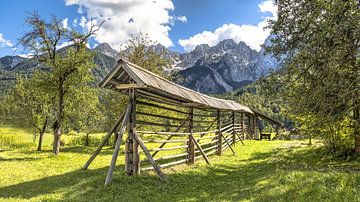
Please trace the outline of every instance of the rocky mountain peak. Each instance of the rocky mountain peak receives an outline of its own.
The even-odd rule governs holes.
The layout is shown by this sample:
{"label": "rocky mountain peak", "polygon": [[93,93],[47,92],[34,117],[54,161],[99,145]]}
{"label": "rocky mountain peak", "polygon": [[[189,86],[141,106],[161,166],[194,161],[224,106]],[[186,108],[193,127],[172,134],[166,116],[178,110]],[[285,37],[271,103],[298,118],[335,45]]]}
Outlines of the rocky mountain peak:
{"label": "rocky mountain peak", "polygon": [[119,59],[120,56],[118,51],[117,51],[110,46],[110,44],[109,44],[105,42],[106,43],[102,43],[96,46],[93,50],[94,50],[108,56],[112,57],[116,59]]}

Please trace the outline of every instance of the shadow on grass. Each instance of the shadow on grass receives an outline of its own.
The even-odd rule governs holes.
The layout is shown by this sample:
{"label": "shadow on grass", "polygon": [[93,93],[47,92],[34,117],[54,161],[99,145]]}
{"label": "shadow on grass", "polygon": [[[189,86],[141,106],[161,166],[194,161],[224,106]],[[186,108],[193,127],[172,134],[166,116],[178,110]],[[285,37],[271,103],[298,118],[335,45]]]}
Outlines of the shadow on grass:
{"label": "shadow on grass", "polygon": [[[65,197],[57,200],[91,201],[95,199],[99,201],[112,201],[116,200],[127,201],[204,201],[210,200],[215,201],[221,200],[232,201],[246,200],[263,201],[274,201],[281,200],[290,201],[295,199],[304,200],[316,200],[337,199],[353,195],[344,189],[337,189],[342,179],[335,179],[330,175],[322,175],[308,179],[314,173],[304,167],[304,163],[312,167],[319,168],[323,165],[317,163],[316,153],[310,150],[292,151],[285,149],[277,149],[270,152],[255,153],[247,163],[238,160],[229,164],[217,164],[210,166],[200,165],[200,169],[192,169],[197,166],[189,167],[186,171],[169,174],[169,181],[165,183],[159,181],[156,176],[146,173],[139,177],[124,177],[123,165],[117,167],[114,178],[113,185],[105,188],[103,184],[107,171],[107,167],[91,170],[78,170],[60,175],[40,179],[0,188],[0,197],[4,199],[14,198],[25,199],[30,199],[34,197],[45,197],[45,195],[60,193]],[[360,181],[360,176],[353,176],[353,181]],[[359,191],[359,186],[354,191]],[[301,171],[304,174],[296,174]]]}

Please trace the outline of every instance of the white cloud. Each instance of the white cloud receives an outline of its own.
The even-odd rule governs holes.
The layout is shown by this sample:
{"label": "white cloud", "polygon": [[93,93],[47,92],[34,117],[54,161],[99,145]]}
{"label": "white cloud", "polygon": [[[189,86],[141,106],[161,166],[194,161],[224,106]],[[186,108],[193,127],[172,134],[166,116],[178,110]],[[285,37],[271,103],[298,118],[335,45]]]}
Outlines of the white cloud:
{"label": "white cloud", "polygon": [[67,29],[68,27],[68,18],[66,18],[62,20],[61,23],[63,27],[63,28]]}
{"label": "white cloud", "polygon": [[247,25],[225,24],[218,28],[213,32],[209,31],[204,31],[193,36],[187,39],[180,39],[178,42],[187,52],[192,50],[198,45],[203,44],[207,44],[213,46],[217,44],[221,41],[225,39],[232,39],[236,42],[244,41],[244,42],[253,49],[259,51],[266,38],[270,35],[270,30],[264,29],[268,24],[268,19],[276,19],[277,15],[277,9],[272,0],[266,0],[258,5],[260,13],[271,12],[272,16],[268,16],[256,25]]}
{"label": "white cloud", "polygon": [[180,17],[180,19],[172,14],[174,6],[171,0],[65,0],[65,5],[79,5],[78,12],[86,15],[86,17],[81,17],[79,25],[83,27],[88,27],[91,21],[94,22],[100,22],[106,20],[102,27],[96,34],[95,39],[98,43],[109,42],[113,47],[118,48],[126,42],[132,34],[136,34],[140,32],[148,34],[151,39],[160,43],[168,47],[173,45],[173,44],[169,37],[169,32],[174,20],[186,21],[186,17]]}
{"label": "white cloud", "polygon": [[261,13],[262,11],[263,13],[268,12],[272,13],[272,14],[275,18],[277,15],[277,9],[278,11],[277,7],[272,0],[267,0],[262,2],[258,5]]}
{"label": "white cloud", "polygon": [[73,21],[72,25],[73,27],[77,27],[78,25],[78,19],[76,17]]}
{"label": "white cloud", "polygon": [[12,47],[13,45],[13,43],[9,40],[7,40],[4,38],[2,33],[0,33],[0,48],[8,47]]}
{"label": "white cloud", "polygon": [[177,17],[176,18],[176,19],[184,23],[188,21],[187,20],[186,16],[179,16]]}

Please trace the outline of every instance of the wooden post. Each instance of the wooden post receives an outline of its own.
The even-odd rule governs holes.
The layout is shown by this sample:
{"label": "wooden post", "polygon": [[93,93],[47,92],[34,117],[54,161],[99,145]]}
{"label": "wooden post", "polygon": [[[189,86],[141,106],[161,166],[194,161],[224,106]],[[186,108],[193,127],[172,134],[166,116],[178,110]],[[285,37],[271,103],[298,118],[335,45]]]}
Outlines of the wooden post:
{"label": "wooden post", "polygon": [[248,123],[247,127],[248,131],[247,129],[248,133],[248,135],[249,139],[253,139],[251,138],[252,134],[251,120],[251,116],[250,115],[246,116],[248,117]]}
{"label": "wooden post", "polygon": [[135,133],[134,132],[134,137],[136,141],[141,147],[150,163],[152,164],[155,170],[159,176],[162,181],[165,181],[166,179],[166,175],[162,172],[160,168],[155,161],[151,155],[149,151],[145,145],[140,137]]}
{"label": "wooden post", "polygon": [[188,137],[188,161],[190,164],[194,164],[195,162],[195,146],[192,138],[193,128],[193,107],[190,107],[189,112],[189,131],[190,135]]}
{"label": "wooden post", "polygon": [[232,121],[233,127],[232,136],[233,144],[234,146],[236,141],[235,126],[235,111],[233,111],[232,114]]}
{"label": "wooden post", "polygon": [[244,141],[245,137],[245,126],[244,113],[241,113],[241,122],[242,134],[242,138]]}
{"label": "wooden post", "polygon": [[218,133],[217,131],[218,142],[217,153],[218,155],[222,155],[222,139],[221,124],[221,117],[220,110],[217,110],[217,127]]}
{"label": "wooden post", "polygon": [[[128,133],[128,137],[126,141],[125,162],[126,175],[131,176],[135,173],[139,173],[140,171],[139,164],[139,160],[138,145],[134,140],[134,135],[136,124],[136,108],[132,108],[137,106],[136,105],[136,99],[135,90],[130,88],[129,92],[129,96],[130,100],[129,101],[132,107],[131,109],[129,121],[130,125]],[[135,165],[135,161],[137,161],[137,165]],[[136,151],[133,150],[135,149]]]}
{"label": "wooden post", "polygon": [[253,122],[252,128],[253,126],[253,139],[257,139],[256,136],[256,116],[253,116],[253,121],[252,124]]}
{"label": "wooden post", "polygon": [[200,152],[203,157],[207,163],[207,164],[211,164],[208,158],[197,141],[196,140],[191,134],[190,136],[194,143],[196,145]]}
{"label": "wooden post", "polygon": [[101,143],[97,149],[92,155],[89,159],[85,164],[83,167],[84,170],[88,168],[88,167],[91,163],[96,157],[100,152],[102,149],[106,144],[111,136],[117,129],[124,117],[125,113],[125,110],[120,116],[118,120],[116,122],[111,129],[103,139]]}
{"label": "wooden post", "polygon": [[126,128],[126,126],[128,122],[131,110],[131,104],[129,103],[126,111],[122,122],[121,125],[120,130],[116,143],[112,157],[112,158],[108,172],[105,182],[105,186],[109,185],[110,184],[112,180],[113,174],[115,168],[116,162],[118,156],[119,150],[120,152],[121,141]]}
{"label": "wooden post", "polygon": [[[137,141],[133,141],[133,174],[135,175],[139,175],[140,173],[140,160],[139,149],[139,145]],[[134,89],[132,103],[132,110],[130,116],[130,123],[129,134],[131,133],[133,137],[136,132],[136,97],[137,97],[136,93],[136,89]]]}

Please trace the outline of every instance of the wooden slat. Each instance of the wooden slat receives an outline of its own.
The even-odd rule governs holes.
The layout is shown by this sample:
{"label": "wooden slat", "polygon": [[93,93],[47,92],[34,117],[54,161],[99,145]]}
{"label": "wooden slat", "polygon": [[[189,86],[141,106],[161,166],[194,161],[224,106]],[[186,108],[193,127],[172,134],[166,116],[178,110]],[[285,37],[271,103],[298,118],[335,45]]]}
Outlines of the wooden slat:
{"label": "wooden slat", "polygon": [[[171,155],[158,158],[154,159],[156,162],[164,160],[167,160],[176,158],[183,157],[187,156],[187,153],[180,153],[182,154]],[[141,163],[148,162],[148,159],[145,159],[141,161]]]}
{"label": "wooden slat", "polygon": [[198,148],[204,159],[207,163],[207,164],[211,164],[208,158],[204,152],[203,151],[200,145],[199,144],[191,134],[190,136],[195,144],[197,148]]}
{"label": "wooden slat", "polygon": [[191,133],[185,132],[162,132],[146,131],[137,131],[137,133],[142,134],[150,134],[165,135],[179,136],[183,136],[188,135]]}
{"label": "wooden slat", "polygon": [[158,148],[148,149],[148,151],[162,151],[175,150],[185,148],[187,148],[186,144],[185,146],[178,146],[163,148]]}
{"label": "wooden slat", "polygon": [[183,114],[187,114],[187,115],[190,113],[186,112],[179,110],[163,106],[157,104],[144,102],[142,101],[138,101],[137,104],[149,106],[162,109],[171,111]]}
{"label": "wooden slat", "polygon": [[116,142],[110,165],[106,178],[105,182],[105,186],[111,184],[112,179],[114,170],[115,168],[116,162],[120,148],[121,144],[122,137],[124,133],[129,119],[132,106],[129,102],[125,114],[120,127],[120,131],[118,136]]}
{"label": "wooden slat", "polygon": [[160,168],[154,160],[149,151],[145,145],[142,141],[142,140],[137,134],[136,132],[134,135],[135,140],[138,142],[138,143],[144,152],[146,156],[149,161],[153,166],[153,167],[159,176],[161,180],[165,181],[166,180],[166,176],[165,175],[160,169]]}
{"label": "wooden slat", "polygon": [[189,141],[187,140],[183,140],[178,139],[174,140],[146,140],[145,142],[145,140],[142,142],[147,143],[186,143]]}
{"label": "wooden slat", "polygon": [[187,119],[185,119],[174,117],[166,116],[164,115],[154,114],[143,112],[138,111],[137,114],[142,115],[155,117],[160,118],[169,119],[179,121],[187,121]]}

